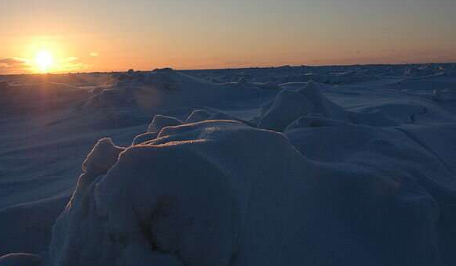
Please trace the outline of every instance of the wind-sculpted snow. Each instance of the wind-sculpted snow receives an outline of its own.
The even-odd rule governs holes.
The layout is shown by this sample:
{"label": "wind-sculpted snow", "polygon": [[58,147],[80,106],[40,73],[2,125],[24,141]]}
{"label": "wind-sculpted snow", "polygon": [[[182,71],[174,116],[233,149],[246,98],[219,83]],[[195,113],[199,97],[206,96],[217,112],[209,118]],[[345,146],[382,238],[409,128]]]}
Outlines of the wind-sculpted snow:
{"label": "wind-sculpted snow", "polygon": [[[84,186],[79,185],[67,207],[55,224],[50,251],[50,265],[301,265],[305,262],[310,265],[440,265],[452,255],[447,252],[456,246],[454,240],[443,235],[450,226],[455,217],[451,211],[455,198],[454,194],[439,185],[451,173],[424,149],[416,146],[399,130],[384,130],[323,118],[314,118],[314,122],[290,126],[286,133],[291,141],[283,134],[253,128],[237,121],[215,120],[162,128],[156,139],[126,149],[107,173],[84,181]],[[336,155],[324,147],[321,154],[314,139],[321,134],[311,134],[313,130],[329,130],[325,135],[329,145],[343,145]],[[90,154],[85,164],[108,166],[116,153],[106,152],[107,160]],[[345,142],[345,135],[351,135],[353,142]],[[398,145],[404,141],[406,149]],[[404,154],[413,155],[409,159]]]}
{"label": "wind-sculpted snow", "polygon": [[50,111],[59,111],[69,106],[73,106],[77,102],[88,98],[88,94],[87,91],[71,85],[46,81],[45,79],[34,83],[18,84],[10,84],[0,80],[0,117],[6,116],[6,117],[19,114],[26,114],[36,112],[44,113]]}
{"label": "wind-sculpted snow", "polygon": [[148,72],[131,72],[120,75],[115,84],[109,87],[105,87],[102,91],[92,95],[88,100],[81,102],[74,115],[83,118],[91,117],[90,124],[98,128],[104,128],[136,126],[147,122],[151,114],[157,114],[181,108],[207,107],[218,108],[240,101],[246,101],[258,98],[264,94],[273,94],[274,92],[268,91],[252,86],[239,86],[235,84],[219,84],[189,75],[181,71],[176,71],[169,69],[165,69]]}
{"label": "wind-sculpted snow", "polygon": [[199,110],[195,110],[187,117],[186,122],[187,123],[191,123],[200,122],[206,120],[208,120],[212,115],[212,113],[206,110],[197,109]]}
{"label": "wind-sculpted snow", "polygon": [[207,120],[232,120],[239,121],[245,123],[249,123],[246,121],[244,121],[240,119],[233,116],[231,116],[222,112],[207,109],[205,110],[198,109],[193,111],[192,112],[188,117],[187,116],[186,123],[192,123],[199,122]]}
{"label": "wind-sculpted snow", "polygon": [[183,122],[176,118],[167,116],[160,115],[156,115],[151,123],[148,128],[148,132],[160,132],[161,129],[168,126],[174,126],[181,125]]}
{"label": "wind-sculpted snow", "polygon": [[125,73],[2,77],[0,84],[1,107],[0,125],[0,244],[0,265],[92,266],[119,265],[220,265],[241,266],[264,265],[370,265],[415,266],[456,265],[456,215],[454,211],[456,204],[456,107],[454,103],[455,66],[449,64],[400,66],[294,67],[183,71],[167,69],[140,72],[131,70]]}
{"label": "wind-sculpted snow", "polygon": [[[431,249],[438,250],[444,265],[453,265],[455,259],[454,252],[448,251],[456,247],[455,233],[453,224],[456,220],[453,207],[456,203],[456,181],[454,177],[454,170],[448,165],[454,165],[453,158],[448,152],[454,149],[454,137],[456,130],[453,126],[443,126],[438,129],[434,127],[404,127],[383,129],[345,123],[318,117],[303,117],[287,128],[286,133],[293,145],[303,154],[310,159],[338,165],[342,169],[356,168],[360,169],[371,169],[386,177],[390,177],[396,180],[398,188],[413,192],[404,195],[401,201],[393,203],[392,208],[398,208],[397,213],[392,214],[400,220],[399,216],[409,215],[407,208],[401,209],[402,201],[413,203],[414,192],[420,191],[424,193],[419,200],[427,199],[428,203],[434,206],[432,211],[434,215],[428,226],[432,227],[423,237],[422,242],[430,244],[433,240],[437,243],[436,247],[425,248],[422,252],[430,252]],[[396,246],[397,251],[403,252],[411,246],[407,239],[399,237],[404,234],[414,234],[405,231],[394,233],[394,239]],[[440,131],[440,138],[436,139],[431,137],[431,131]],[[420,217],[430,213],[417,214],[416,221],[424,222]],[[424,228],[417,227],[409,230],[415,230],[424,234]],[[399,255],[391,251],[392,259],[398,260]],[[420,265],[434,265],[434,263],[422,261]],[[397,230],[404,230],[399,225]],[[410,182],[415,184],[409,188]],[[338,147],[336,150],[330,147]]]}
{"label": "wind-sculpted snow", "polygon": [[7,255],[0,257],[0,265],[5,265],[5,266],[9,265],[16,266],[43,266],[41,258],[37,256],[32,254],[20,253],[12,253]]}
{"label": "wind-sculpted snow", "polygon": [[320,115],[327,118],[341,121],[364,124],[375,126],[392,126],[397,124],[382,113],[375,110],[370,112],[360,113],[351,112],[344,109],[328,99],[320,92],[316,83],[309,82],[305,87],[296,91],[291,91],[287,89],[282,90],[273,101],[266,104],[263,108],[261,117],[257,127],[279,131],[283,131],[292,122],[302,116],[313,115]]}
{"label": "wind-sculpted snow", "polygon": [[[184,123],[180,120],[174,117],[165,116],[161,115],[156,115],[153,119],[152,123],[149,126],[147,132],[136,136],[134,139],[132,144],[135,145],[143,143],[148,141],[153,140],[158,137],[161,130],[166,127],[178,126]],[[213,110],[204,110],[198,109],[192,111],[185,121],[185,123],[193,123],[200,122],[208,120],[229,120],[238,121],[245,124],[253,124],[251,123],[231,116],[224,113]]]}
{"label": "wind-sculpted snow", "polygon": [[135,137],[132,144],[134,145],[137,144],[150,140],[155,139],[162,128],[169,126],[175,126],[183,124],[183,122],[182,121],[178,119],[173,117],[160,115],[155,115],[151,123],[148,127],[147,132],[139,135]]}
{"label": "wind-sculpted snow", "polygon": [[89,110],[118,108],[127,106],[137,108],[141,110],[148,110],[160,108],[165,108],[199,105],[203,104],[207,106],[213,105],[213,101],[216,100],[220,103],[221,99],[228,100],[251,97],[255,97],[258,93],[254,88],[248,89],[227,84],[217,84],[170,69],[165,69],[144,73],[134,73],[127,74],[112,87],[93,97],[85,103],[84,108]]}

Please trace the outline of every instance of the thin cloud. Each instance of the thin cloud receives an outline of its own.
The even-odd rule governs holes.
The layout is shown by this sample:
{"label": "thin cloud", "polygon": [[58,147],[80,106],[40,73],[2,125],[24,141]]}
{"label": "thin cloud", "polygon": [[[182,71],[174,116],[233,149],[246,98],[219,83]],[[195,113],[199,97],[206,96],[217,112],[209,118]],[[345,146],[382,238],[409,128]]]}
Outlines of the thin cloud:
{"label": "thin cloud", "polygon": [[[32,59],[20,58],[4,58],[0,60],[0,75],[9,74],[15,74],[30,73],[34,72],[33,68],[34,70]],[[71,57],[61,58],[62,59],[57,58],[55,62],[55,67],[50,69],[50,72],[60,73],[80,71],[87,71],[90,67],[90,66],[80,61],[79,57],[69,56]]]}
{"label": "thin cloud", "polygon": [[28,69],[28,66],[26,61],[18,58],[2,58],[4,59],[0,59],[0,74],[22,72]]}
{"label": "thin cloud", "polygon": [[91,52],[89,55],[92,57],[97,57],[100,55],[96,52]]}
{"label": "thin cloud", "polygon": [[57,72],[67,72],[80,71],[84,70],[88,68],[88,65],[87,65],[80,61],[80,59],[76,57],[69,57],[64,61],[62,61],[58,63],[58,67]]}

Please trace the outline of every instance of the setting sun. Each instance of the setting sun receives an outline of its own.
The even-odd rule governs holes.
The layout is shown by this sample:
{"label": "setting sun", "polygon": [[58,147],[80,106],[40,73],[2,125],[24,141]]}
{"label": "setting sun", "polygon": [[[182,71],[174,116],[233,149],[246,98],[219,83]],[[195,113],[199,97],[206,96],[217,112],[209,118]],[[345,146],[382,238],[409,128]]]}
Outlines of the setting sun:
{"label": "setting sun", "polygon": [[43,50],[37,53],[35,57],[35,61],[37,68],[40,72],[48,72],[50,69],[54,64],[54,59],[51,53],[47,51]]}

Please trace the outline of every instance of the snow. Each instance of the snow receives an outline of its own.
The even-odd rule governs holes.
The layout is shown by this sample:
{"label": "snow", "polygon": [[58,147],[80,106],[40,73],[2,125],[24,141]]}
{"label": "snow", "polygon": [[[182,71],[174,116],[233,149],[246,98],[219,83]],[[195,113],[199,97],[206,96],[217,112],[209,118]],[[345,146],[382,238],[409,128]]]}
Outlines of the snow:
{"label": "snow", "polygon": [[162,129],[169,126],[175,126],[183,124],[184,123],[180,120],[174,117],[161,115],[155,115],[151,123],[148,127],[147,132],[136,136],[133,140],[132,145],[140,144],[149,140],[155,139],[160,131]]}
{"label": "snow", "polygon": [[37,256],[32,254],[20,253],[13,253],[0,257],[0,265],[4,265],[25,266],[39,266],[43,265],[41,259]]}
{"label": "snow", "polygon": [[212,113],[206,110],[202,110],[198,109],[199,110],[195,110],[187,117],[186,122],[187,123],[191,123],[198,122],[202,121],[207,120],[212,116]]}
{"label": "snow", "polygon": [[0,255],[0,265],[237,265],[455,265],[456,217],[454,210],[456,203],[456,109],[454,105],[456,78],[453,65],[378,66],[254,68],[250,69],[177,71],[169,69],[108,74],[47,75],[44,81],[39,75],[3,76],[0,85]]}
{"label": "snow", "polygon": [[[344,108],[336,104],[323,95],[317,85],[313,82],[309,82],[302,88],[296,91],[292,91],[285,89],[281,91],[273,102],[263,106],[261,117],[257,127],[278,131],[282,131],[292,122],[302,116],[313,115],[320,115],[324,117],[341,121],[372,125],[373,126],[391,126],[396,124],[390,119],[377,107],[373,107],[372,109],[362,110],[361,114],[345,110]],[[403,114],[402,110],[400,110],[399,114]]]}
{"label": "snow", "polygon": [[132,145],[135,145],[157,138],[158,134],[158,132],[147,132],[136,136],[133,140]]}
{"label": "snow", "polygon": [[222,98],[225,100],[242,98],[243,97],[251,97],[257,93],[254,89],[248,90],[229,84],[217,84],[176,71],[169,69],[155,70],[148,73],[128,74],[124,79],[120,80],[111,87],[103,90],[101,94],[96,95],[89,99],[84,105],[85,109],[93,110],[128,106],[138,108],[142,110],[148,110],[166,107],[166,108],[199,105],[212,106],[214,98],[218,100]]}
{"label": "snow", "polygon": [[91,174],[98,175],[106,173],[115,163],[119,154],[125,149],[115,146],[110,138],[103,138],[98,141],[90,152],[87,156],[86,160],[82,163],[82,170],[87,174]]}
{"label": "snow", "polygon": [[156,133],[160,132],[161,129],[168,126],[174,126],[181,125],[183,122],[180,120],[176,118],[167,116],[160,115],[156,115],[151,123],[148,128],[148,132],[156,132]]}
{"label": "snow", "polygon": [[186,120],[186,123],[192,123],[199,122],[207,120],[232,120],[239,121],[245,123],[250,124],[250,122],[236,117],[223,112],[211,109],[206,109],[202,110],[200,109],[196,109],[198,110],[193,110]]}
{"label": "snow", "polygon": [[306,98],[300,94],[296,92],[284,90],[279,93],[274,101],[266,111],[262,115],[257,127],[269,129],[277,131],[282,131],[288,125],[299,117],[304,116],[312,112],[314,108],[313,104]]}

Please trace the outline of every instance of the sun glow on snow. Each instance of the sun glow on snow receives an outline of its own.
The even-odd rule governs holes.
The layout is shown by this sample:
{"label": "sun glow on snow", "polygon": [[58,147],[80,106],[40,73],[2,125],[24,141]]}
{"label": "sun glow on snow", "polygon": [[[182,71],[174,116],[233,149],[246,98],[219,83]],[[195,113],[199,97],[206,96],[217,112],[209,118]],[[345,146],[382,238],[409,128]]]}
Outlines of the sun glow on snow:
{"label": "sun glow on snow", "polygon": [[52,67],[53,67],[55,63],[54,58],[50,52],[46,50],[41,50],[37,52],[35,56],[35,62],[37,71],[44,73],[49,72]]}

